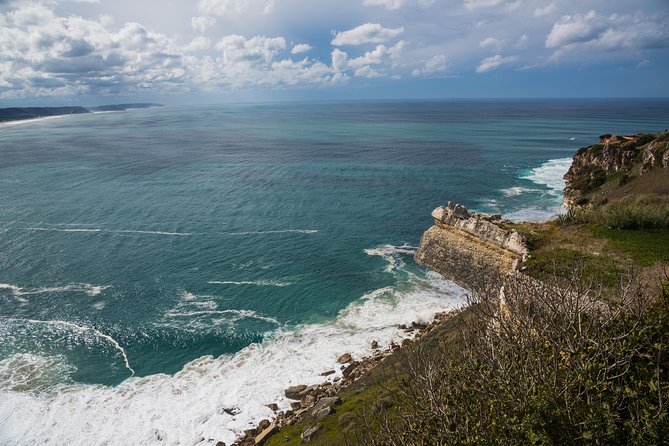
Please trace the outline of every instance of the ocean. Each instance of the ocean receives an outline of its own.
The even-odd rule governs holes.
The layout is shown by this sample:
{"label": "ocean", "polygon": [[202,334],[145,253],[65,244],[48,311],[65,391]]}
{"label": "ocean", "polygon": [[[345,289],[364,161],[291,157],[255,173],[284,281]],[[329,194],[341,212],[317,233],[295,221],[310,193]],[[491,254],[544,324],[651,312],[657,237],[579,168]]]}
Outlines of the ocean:
{"label": "ocean", "polygon": [[669,127],[669,100],[464,100],[460,101],[392,102],[277,103],[157,108],[70,116],[0,126],[0,445],[126,445],[231,443],[237,434],[272,414],[267,403],[289,407],[282,390],[291,385],[323,382],[322,372],[338,368],[335,360],[347,351],[357,358],[371,354],[372,339],[385,347],[407,335],[397,325],[432,319],[435,313],[463,306],[466,291],[415,264],[412,258],[423,231],[432,225],[431,210],[451,200],[478,211],[501,214],[513,220],[543,221],[561,211],[563,177],[577,148],[595,143],[601,133],[657,132]]}

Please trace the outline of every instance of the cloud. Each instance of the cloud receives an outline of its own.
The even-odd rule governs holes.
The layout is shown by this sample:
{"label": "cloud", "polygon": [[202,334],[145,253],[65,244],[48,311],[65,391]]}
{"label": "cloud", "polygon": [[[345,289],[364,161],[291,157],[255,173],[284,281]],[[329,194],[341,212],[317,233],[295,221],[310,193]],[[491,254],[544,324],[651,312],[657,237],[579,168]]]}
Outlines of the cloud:
{"label": "cloud", "polygon": [[331,43],[333,46],[346,46],[344,45],[355,46],[370,43],[384,43],[398,36],[404,31],[404,27],[392,28],[385,28],[381,25],[377,23],[367,23],[346,31],[337,33]]}
{"label": "cloud", "polygon": [[202,36],[197,36],[187,45],[186,45],[185,49],[190,52],[199,51],[207,49],[211,46],[211,40]]}
{"label": "cloud", "polygon": [[492,48],[497,49],[501,48],[502,44],[502,43],[499,39],[492,37],[488,37],[479,43],[479,46],[483,48]]}
{"label": "cloud", "polygon": [[498,68],[507,65],[511,64],[518,60],[518,58],[514,56],[503,57],[500,55],[494,55],[496,56],[489,57],[482,60],[476,69],[476,73],[484,73]]}
{"label": "cloud", "polygon": [[306,53],[312,50],[312,49],[311,45],[304,43],[302,44],[296,44],[292,49],[291,53],[294,54],[299,54]]}
{"label": "cloud", "polygon": [[202,16],[199,16],[191,18],[191,24],[192,28],[202,33],[212,26],[216,23],[216,19],[212,17]]}
{"label": "cloud", "polygon": [[561,50],[555,55],[559,56],[568,51],[591,48],[612,51],[627,49],[638,50],[664,48],[669,48],[669,26],[666,17],[659,16],[649,17],[639,13],[631,15],[612,14],[606,17],[592,10],[585,14],[566,15],[554,24],[545,42],[546,48]]}
{"label": "cloud", "polygon": [[223,17],[242,14],[250,10],[257,12],[261,12],[266,14],[271,12],[274,6],[274,0],[200,0],[198,4],[198,9],[201,14],[206,16]]}
{"label": "cloud", "polygon": [[406,5],[416,4],[422,7],[426,7],[434,3],[434,0],[364,0],[363,3],[364,6],[379,6],[384,8],[388,10],[396,10]]}
{"label": "cloud", "polygon": [[268,14],[272,12],[275,4],[274,0],[200,0],[198,3],[198,10],[200,15],[191,18],[191,24],[192,28],[202,33],[213,26],[217,22],[217,18],[223,18],[227,19],[240,16],[244,14],[258,15],[259,14]]}
{"label": "cloud", "polygon": [[[184,44],[132,22],[116,27],[107,19],[91,20],[75,16],[65,18],[57,17],[52,9],[42,4],[31,4],[0,15],[0,49],[0,98],[52,96],[70,96],[135,95],[147,92],[157,94],[242,88],[269,88],[298,85],[321,85],[345,81],[346,75],[337,73],[333,67],[306,57],[301,60],[291,60],[285,37],[280,36],[245,36],[232,34],[221,37],[214,46],[208,37],[198,36]],[[292,47],[300,52],[308,50],[306,43]]]}
{"label": "cloud", "polygon": [[464,5],[468,10],[472,10],[485,8],[504,7],[509,10],[514,10],[518,9],[522,2],[522,0],[464,0]]}
{"label": "cloud", "polygon": [[422,67],[414,69],[411,74],[416,77],[421,76],[428,76],[432,75],[446,72],[448,69],[448,65],[447,60],[445,55],[441,54],[440,55],[436,55],[427,61],[425,63]]}
{"label": "cloud", "polygon": [[554,13],[556,9],[556,6],[554,2],[551,2],[551,3],[543,7],[537,7],[534,11],[534,16],[537,17],[543,17],[548,16]]}

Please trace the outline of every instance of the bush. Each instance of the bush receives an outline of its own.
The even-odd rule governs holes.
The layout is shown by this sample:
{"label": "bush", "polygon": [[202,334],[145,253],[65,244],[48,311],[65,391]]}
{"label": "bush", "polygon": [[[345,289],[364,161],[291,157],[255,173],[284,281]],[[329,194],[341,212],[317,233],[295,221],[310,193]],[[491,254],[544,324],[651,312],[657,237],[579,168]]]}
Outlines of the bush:
{"label": "bush", "polygon": [[[583,285],[577,270],[569,288],[523,279],[488,278],[472,295],[470,308],[475,317],[462,327],[458,343],[444,343],[436,349],[422,343],[404,352],[400,367],[394,368],[397,385],[394,408],[379,413],[363,413],[357,421],[357,443],[370,445],[521,444],[565,445],[576,444],[661,444],[669,439],[669,305],[666,298],[651,299],[646,285],[632,277],[621,278],[616,296],[604,296],[595,292],[599,287]],[[501,303],[498,297],[499,284],[504,284],[504,297]]]}
{"label": "bush", "polygon": [[586,223],[593,223],[616,229],[643,229],[664,228],[669,227],[669,206],[644,204],[617,204],[601,207],[596,209],[583,211],[577,214],[577,220]]}

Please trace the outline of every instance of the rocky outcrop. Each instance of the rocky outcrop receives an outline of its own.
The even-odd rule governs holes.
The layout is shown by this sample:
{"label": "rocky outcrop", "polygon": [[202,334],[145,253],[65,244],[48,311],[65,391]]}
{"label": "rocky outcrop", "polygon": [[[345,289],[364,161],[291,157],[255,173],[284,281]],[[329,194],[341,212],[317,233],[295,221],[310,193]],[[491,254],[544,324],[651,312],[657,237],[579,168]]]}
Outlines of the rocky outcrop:
{"label": "rocky outcrop", "polygon": [[564,192],[565,205],[572,209],[586,205],[593,201],[593,196],[609,181],[613,179],[625,181],[632,177],[643,175],[653,169],[669,167],[669,131],[655,135],[639,134],[635,135],[619,136],[607,134],[600,137],[599,143],[580,149],[575,155],[571,166],[564,178],[566,185]]}
{"label": "rocky outcrop", "polygon": [[504,228],[505,221],[498,215],[489,216],[485,214],[471,213],[463,206],[449,202],[447,206],[436,208],[432,213],[436,223],[424,233],[415,256],[416,262],[439,273],[467,289],[472,289],[484,277],[502,276],[517,269],[529,251],[524,237],[514,230]]}

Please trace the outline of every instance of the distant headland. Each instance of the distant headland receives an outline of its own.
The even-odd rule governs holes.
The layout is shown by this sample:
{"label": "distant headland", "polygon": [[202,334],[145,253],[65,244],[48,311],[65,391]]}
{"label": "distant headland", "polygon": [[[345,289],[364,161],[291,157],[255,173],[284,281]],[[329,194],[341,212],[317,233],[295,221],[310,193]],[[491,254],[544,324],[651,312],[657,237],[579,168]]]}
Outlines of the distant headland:
{"label": "distant headland", "polygon": [[88,107],[75,106],[55,107],[22,107],[0,108],[0,123],[5,122],[34,119],[72,114],[83,114],[99,112],[122,111],[134,109],[140,109],[158,107],[163,107],[163,104],[151,103],[128,103],[124,104],[116,104]]}

